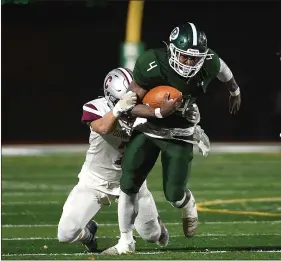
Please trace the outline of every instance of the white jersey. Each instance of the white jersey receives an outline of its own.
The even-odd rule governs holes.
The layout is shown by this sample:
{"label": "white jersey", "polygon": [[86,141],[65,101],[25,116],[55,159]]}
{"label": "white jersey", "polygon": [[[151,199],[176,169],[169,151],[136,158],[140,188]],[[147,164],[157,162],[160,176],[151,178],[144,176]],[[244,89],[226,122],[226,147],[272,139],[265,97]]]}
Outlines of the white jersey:
{"label": "white jersey", "polygon": [[[120,123],[118,121],[116,128],[112,133],[103,135],[97,133],[93,131],[90,126],[91,131],[89,139],[90,146],[86,154],[86,159],[82,168],[81,172],[79,174],[79,178],[83,177],[89,180],[100,183],[103,181],[107,182],[111,182],[119,185],[119,181],[121,177],[121,161],[125,146],[125,145],[129,140],[129,135],[127,134],[125,129],[121,127]],[[110,111],[105,98],[99,98],[86,103],[83,107],[83,112],[82,121],[84,122],[96,120],[102,117]]]}

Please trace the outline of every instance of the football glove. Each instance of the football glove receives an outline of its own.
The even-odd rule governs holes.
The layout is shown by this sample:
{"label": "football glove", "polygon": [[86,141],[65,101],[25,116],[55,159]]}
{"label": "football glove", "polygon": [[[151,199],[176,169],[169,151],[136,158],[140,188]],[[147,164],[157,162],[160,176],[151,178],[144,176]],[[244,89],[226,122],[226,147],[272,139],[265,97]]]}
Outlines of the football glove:
{"label": "football glove", "polygon": [[194,124],[198,124],[199,123],[201,118],[200,115],[199,109],[197,105],[195,103],[187,107],[184,113],[184,117],[190,122]]}
{"label": "football glove", "polygon": [[123,96],[117,103],[114,107],[112,112],[115,117],[119,117],[122,113],[127,111],[131,109],[135,106],[137,101],[137,97],[136,93],[130,91],[123,95]]}

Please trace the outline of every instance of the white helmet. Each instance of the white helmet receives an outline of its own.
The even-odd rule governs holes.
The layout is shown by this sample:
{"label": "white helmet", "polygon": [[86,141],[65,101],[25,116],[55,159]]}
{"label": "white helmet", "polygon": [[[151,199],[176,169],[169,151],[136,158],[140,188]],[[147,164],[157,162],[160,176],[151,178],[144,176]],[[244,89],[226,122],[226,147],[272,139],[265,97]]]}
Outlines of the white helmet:
{"label": "white helmet", "polygon": [[127,91],[129,86],[133,79],[132,73],[129,69],[119,67],[121,68],[117,68],[110,71],[105,78],[104,83],[104,94],[110,108],[112,109],[115,105]]}

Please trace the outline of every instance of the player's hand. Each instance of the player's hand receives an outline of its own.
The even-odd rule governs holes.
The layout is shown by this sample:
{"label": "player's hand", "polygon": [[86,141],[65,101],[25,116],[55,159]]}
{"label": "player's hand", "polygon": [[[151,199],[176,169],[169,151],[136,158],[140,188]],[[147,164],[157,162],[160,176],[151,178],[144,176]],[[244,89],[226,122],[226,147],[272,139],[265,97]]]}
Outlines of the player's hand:
{"label": "player's hand", "polygon": [[184,117],[190,122],[194,124],[198,124],[201,118],[200,115],[199,109],[197,105],[197,103],[196,105],[195,103],[191,105],[187,107],[187,108],[184,113]]}
{"label": "player's hand", "polygon": [[166,93],[163,100],[160,108],[160,112],[162,116],[162,117],[166,117],[173,113],[181,106],[183,99],[182,100],[182,95],[180,95],[175,99],[169,99],[170,95],[170,93]]}
{"label": "player's hand", "polygon": [[230,114],[235,114],[239,111],[241,103],[241,94],[240,94],[236,96],[234,96],[230,95],[229,100],[229,110]]}
{"label": "player's hand", "polygon": [[137,96],[135,92],[130,91],[123,95],[123,96],[117,103],[113,109],[113,111],[112,111],[114,116],[119,117],[122,113],[127,111],[131,109],[136,105],[137,101]]}

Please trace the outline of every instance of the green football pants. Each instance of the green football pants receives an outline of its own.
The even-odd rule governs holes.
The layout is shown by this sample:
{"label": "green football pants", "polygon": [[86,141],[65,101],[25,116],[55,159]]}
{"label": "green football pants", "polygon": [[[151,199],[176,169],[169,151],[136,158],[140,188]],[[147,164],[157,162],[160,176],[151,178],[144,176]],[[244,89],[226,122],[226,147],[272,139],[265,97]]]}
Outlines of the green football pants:
{"label": "green football pants", "polygon": [[191,164],[193,157],[193,145],[182,141],[162,139],[156,139],[139,132],[134,132],[132,137],[126,148],[122,161],[122,167],[123,173],[120,182],[122,191],[127,194],[132,194],[137,193],[139,189],[153,167],[161,151],[161,156],[163,180],[163,188],[166,199],[170,202],[176,202],[182,200],[185,194],[188,177],[191,168]]}

